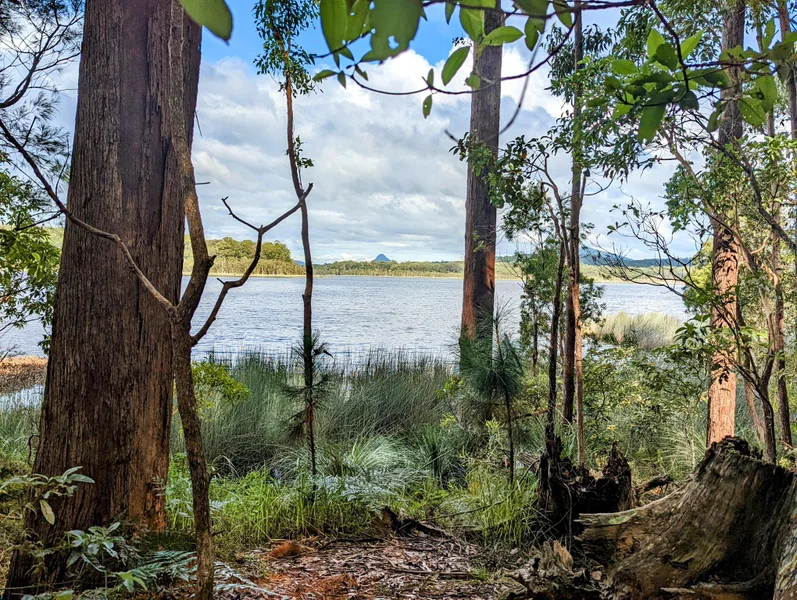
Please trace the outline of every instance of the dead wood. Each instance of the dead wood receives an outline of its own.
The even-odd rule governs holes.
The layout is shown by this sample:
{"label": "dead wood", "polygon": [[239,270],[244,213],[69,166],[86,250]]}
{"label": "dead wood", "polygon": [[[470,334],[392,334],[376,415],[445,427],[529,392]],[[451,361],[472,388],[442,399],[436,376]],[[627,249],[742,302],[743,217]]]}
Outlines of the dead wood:
{"label": "dead wood", "polygon": [[572,463],[569,459],[561,457],[562,445],[561,439],[556,437],[548,441],[546,453],[540,458],[538,475],[540,483],[540,506],[558,532],[569,535],[575,533],[573,526],[580,514],[587,513],[610,513],[630,509],[636,504],[632,486],[630,466],[614,444],[600,478],[596,477],[586,468]]}
{"label": "dead wood", "polygon": [[795,567],[797,544],[795,519],[795,474],[752,457],[746,441],[727,438],[709,449],[704,459],[686,483],[670,495],[643,507],[616,514],[584,514],[580,522],[585,528],[581,536],[581,550],[605,565],[615,598],[705,598],[786,599],[797,590]]}

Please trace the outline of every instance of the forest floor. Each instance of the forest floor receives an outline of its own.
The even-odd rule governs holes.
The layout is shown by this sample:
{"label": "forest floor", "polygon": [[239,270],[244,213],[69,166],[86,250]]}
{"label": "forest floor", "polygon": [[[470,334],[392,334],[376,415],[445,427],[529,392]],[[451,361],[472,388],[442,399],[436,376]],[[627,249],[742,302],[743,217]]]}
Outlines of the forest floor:
{"label": "forest floor", "polygon": [[312,538],[298,543],[284,542],[271,550],[241,555],[238,565],[264,593],[252,588],[243,598],[281,598],[293,600],[459,599],[492,600],[505,597],[511,591],[521,591],[522,587],[503,575],[504,571],[518,566],[523,560],[519,553],[503,552],[499,555],[494,552],[455,538],[434,538],[420,534],[389,539],[335,540]]}
{"label": "forest floor", "polygon": [[0,356],[0,394],[7,393],[43,384],[46,372],[47,359],[33,356],[3,357]]}

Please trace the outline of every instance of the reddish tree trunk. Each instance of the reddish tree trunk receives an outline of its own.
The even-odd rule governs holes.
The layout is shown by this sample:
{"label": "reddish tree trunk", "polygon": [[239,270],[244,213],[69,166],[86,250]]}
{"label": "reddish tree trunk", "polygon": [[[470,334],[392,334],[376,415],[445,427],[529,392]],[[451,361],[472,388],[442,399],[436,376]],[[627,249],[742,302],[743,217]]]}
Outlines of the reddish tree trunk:
{"label": "reddish tree trunk", "polygon": [[[41,519],[30,519],[26,525],[46,544],[60,539],[63,532],[126,518],[157,529],[164,525],[164,499],[160,488],[167,477],[173,389],[172,348],[168,316],[130,271],[114,244],[90,234],[67,220],[57,291],[50,358],[42,410],[41,433],[34,471],[54,476],[78,465],[96,484],[79,486],[74,498],[54,503],[56,522],[52,528]],[[89,0],[86,4],[74,146],[68,203],[75,216],[90,224],[120,236],[145,274],[170,301],[178,300],[182,269],[184,216],[177,161],[171,148],[170,81],[180,78],[185,94],[181,100],[185,130],[192,131],[198,81],[201,29],[169,0]],[[16,556],[6,585],[16,587],[36,584],[25,557]],[[61,566],[54,563],[51,577],[57,582]]]}
{"label": "reddish tree trunk", "polygon": [[[497,222],[496,209],[489,200],[488,185],[483,176],[474,172],[473,166],[469,163],[467,178],[464,273],[463,292],[462,321],[461,329],[463,336],[474,337],[479,329],[478,324],[483,315],[492,319],[494,309],[495,279],[496,227]],[[470,130],[472,140],[484,144],[496,156],[499,142],[502,46],[487,46],[474,61],[474,70],[481,79],[481,88],[472,95]],[[503,15],[499,11],[489,10],[485,12],[485,30],[487,34],[503,24]],[[486,336],[492,335],[488,329]]]}
{"label": "reddish tree trunk", "polygon": [[[718,302],[712,311],[711,324],[713,328],[722,329],[733,325],[736,317],[736,290],[739,272],[739,249],[733,234],[722,222],[712,219],[713,235],[712,283]],[[707,441],[709,445],[735,433],[736,375],[734,370],[733,349],[719,349],[714,354],[711,367],[711,379],[708,396],[709,407]],[[723,18],[722,49],[732,48],[743,43],[745,18],[745,0],[736,0],[730,4]],[[723,147],[742,137],[742,122],[738,102],[732,100],[727,102],[720,124],[718,141]],[[738,91],[739,86],[734,69],[730,69],[732,85],[722,91],[723,98],[733,98]],[[732,214],[726,214],[722,218],[733,219]]]}

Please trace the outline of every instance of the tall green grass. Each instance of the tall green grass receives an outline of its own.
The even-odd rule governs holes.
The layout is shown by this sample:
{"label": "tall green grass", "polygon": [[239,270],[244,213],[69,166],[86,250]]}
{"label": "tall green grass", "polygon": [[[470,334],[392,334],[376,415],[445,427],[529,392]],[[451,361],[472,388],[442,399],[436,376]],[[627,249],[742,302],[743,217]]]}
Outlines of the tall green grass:
{"label": "tall green grass", "polygon": [[34,438],[38,433],[40,396],[39,387],[29,390],[18,391],[7,395],[0,396],[0,480],[5,476],[27,470],[36,442]]}
{"label": "tall green grass", "polygon": [[677,329],[683,325],[681,321],[667,315],[656,313],[631,315],[624,312],[620,312],[606,317],[600,324],[594,326],[590,332],[599,340],[614,344],[625,345],[632,345],[645,349],[654,349],[669,345],[673,342]]}

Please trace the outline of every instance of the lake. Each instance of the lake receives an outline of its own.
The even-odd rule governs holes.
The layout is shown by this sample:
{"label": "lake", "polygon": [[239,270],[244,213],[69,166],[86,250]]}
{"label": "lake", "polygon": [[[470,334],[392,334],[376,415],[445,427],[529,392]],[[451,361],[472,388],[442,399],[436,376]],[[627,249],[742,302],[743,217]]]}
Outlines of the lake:
{"label": "lake", "polygon": [[[361,350],[373,347],[398,348],[427,352],[448,352],[456,338],[460,319],[462,284],[460,279],[339,276],[318,278],[315,282],[313,301],[315,327],[333,351],[344,352]],[[252,278],[244,287],[230,292],[213,327],[197,348],[199,354],[213,351],[234,352],[250,349],[283,352],[301,336],[303,278]],[[687,318],[681,299],[674,293],[655,287],[626,283],[603,283],[605,313],[662,313],[681,319]],[[20,330],[11,330],[0,337],[0,349],[13,348],[15,354],[42,354],[38,344],[42,335],[41,326],[32,325]],[[516,280],[498,280],[497,285],[497,302],[508,309],[513,328],[517,324],[521,286]],[[222,285],[217,280],[211,278],[194,322],[203,323]]]}

